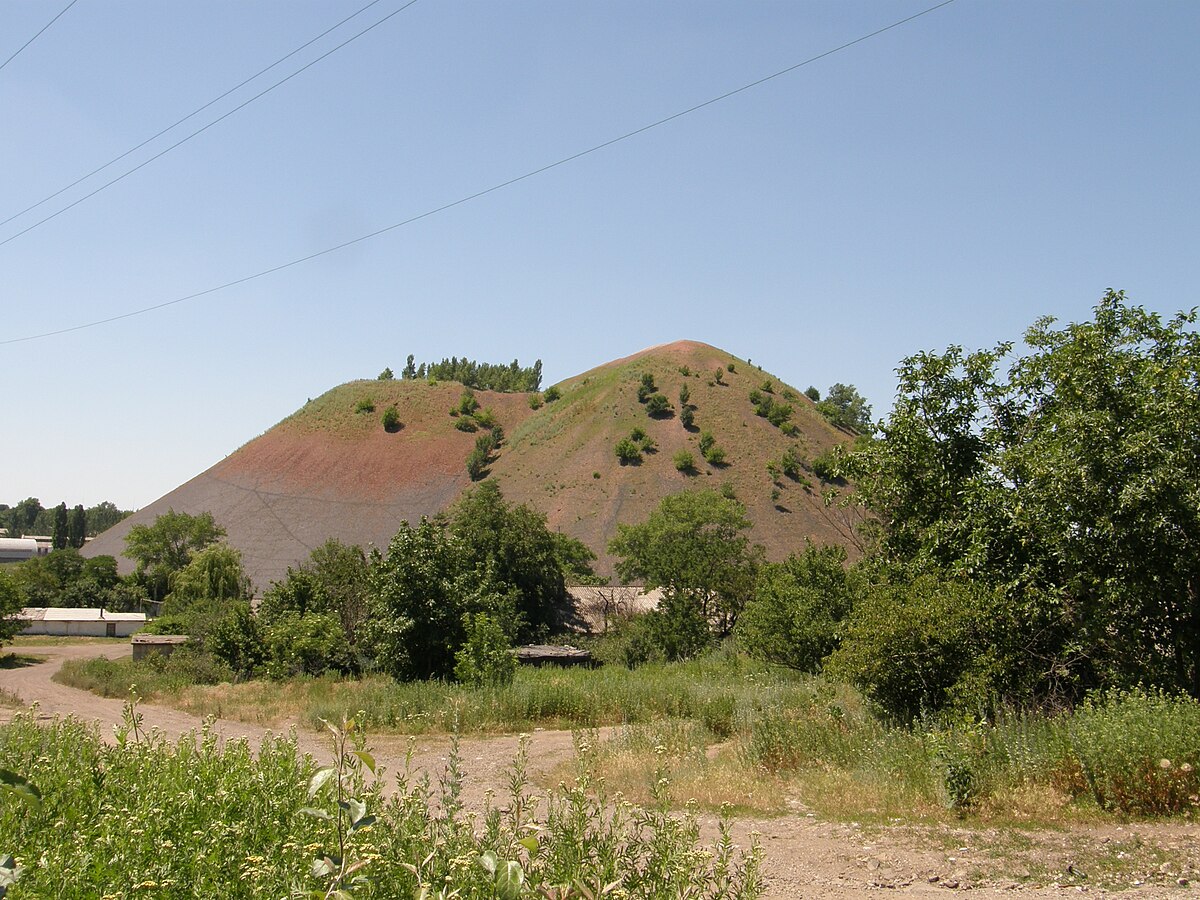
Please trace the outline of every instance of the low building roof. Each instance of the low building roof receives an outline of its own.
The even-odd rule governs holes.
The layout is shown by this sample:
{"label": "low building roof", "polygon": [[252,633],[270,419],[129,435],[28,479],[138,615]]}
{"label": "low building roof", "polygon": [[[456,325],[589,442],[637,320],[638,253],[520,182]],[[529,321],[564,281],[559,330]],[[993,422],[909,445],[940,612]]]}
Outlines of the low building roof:
{"label": "low building roof", "polygon": [[143,622],[147,619],[145,613],[128,613],[105,611],[98,608],[65,608],[54,607],[50,608],[24,608],[19,618],[29,621],[95,622],[100,621],[114,621]]}

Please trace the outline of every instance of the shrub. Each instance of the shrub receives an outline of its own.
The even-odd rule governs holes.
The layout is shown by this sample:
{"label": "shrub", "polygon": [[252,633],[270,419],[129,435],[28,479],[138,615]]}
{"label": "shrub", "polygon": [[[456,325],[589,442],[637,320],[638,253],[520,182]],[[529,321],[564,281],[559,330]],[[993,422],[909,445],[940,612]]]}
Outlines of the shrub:
{"label": "shrub", "polygon": [[773,403],[767,412],[766,416],[771,424],[777,427],[782,427],[790,418],[793,412],[792,405],[785,403]]}
{"label": "shrub", "polygon": [[784,475],[794,480],[800,480],[804,460],[796,450],[792,447],[788,447],[785,451],[780,460],[780,467]]}
{"label": "shrub", "polygon": [[355,409],[357,413],[373,413],[375,410],[375,405],[373,399],[369,397],[363,397],[357,403]]}
{"label": "shrub", "polygon": [[394,380],[394,374],[390,367],[386,367],[377,377],[377,380],[386,381]]}
{"label": "shrub", "polygon": [[685,384],[680,387],[679,392],[679,402],[682,408],[688,405],[690,398],[690,388]]}
{"label": "shrub", "polygon": [[477,481],[486,476],[489,462],[489,454],[477,447],[468,454],[466,462],[466,468],[469,476],[472,481]]}
{"label": "shrub", "polygon": [[460,398],[458,405],[450,411],[450,415],[459,415],[470,416],[480,407],[474,393],[470,388],[465,388]]}
{"label": "shrub", "polygon": [[641,452],[638,445],[628,438],[624,438],[617,443],[615,447],[615,452],[618,459],[622,465],[641,461]]}
{"label": "shrub", "polygon": [[561,390],[556,386],[551,386],[544,391],[541,398],[547,403],[552,403],[561,398]]}
{"label": "shrub", "polygon": [[774,388],[773,383],[769,378],[760,384],[760,389],[764,392],[770,394],[774,392]]}
{"label": "shrub", "polygon": [[635,426],[630,433],[630,439],[635,442],[643,442],[647,437],[647,432],[640,426]]}
{"label": "shrub", "polygon": [[344,672],[350,669],[350,650],[338,617],[329,614],[309,613],[302,615],[292,611],[287,611],[278,616],[268,629],[265,637],[267,674],[272,678],[285,679],[300,675],[315,676],[330,670]]}
{"label": "shrub", "polygon": [[690,430],[694,427],[694,407],[690,405],[686,405],[681,408],[679,415],[679,419],[684,428]]}
{"label": "shrub", "polygon": [[711,432],[706,431],[701,433],[699,440],[699,448],[701,455],[707,458],[708,453],[715,445],[715,439]]}
{"label": "shrub", "polygon": [[392,405],[387,408],[383,414],[382,419],[382,424],[386,431],[393,432],[399,430],[401,423],[399,412],[396,406]]}
{"label": "shrub", "polygon": [[686,450],[680,450],[674,455],[673,460],[674,467],[680,472],[687,473],[694,471],[695,467],[695,460],[693,454]]}
{"label": "shrub", "polygon": [[478,687],[486,685],[497,686],[511,684],[515,675],[518,663],[511,651],[511,643],[503,628],[493,617],[484,613],[479,613],[464,620],[467,636],[465,643],[456,654],[455,677],[460,682]]}
{"label": "shrub", "polygon": [[1133,815],[1170,815],[1193,809],[1200,794],[1200,701],[1183,695],[1176,696],[1136,689],[1127,691],[1113,690],[1089,697],[1075,713],[1070,725],[1071,743],[1088,790],[1101,807]]}
{"label": "shrub", "polygon": [[667,397],[660,393],[656,393],[649,396],[646,401],[646,406],[647,414],[654,418],[666,417],[674,410]]}
{"label": "shrub", "polygon": [[722,370],[718,368],[714,373],[714,383],[722,385],[724,384],[723,378],[723,374]]}
{"label": "shrub", "polygon": [[538,393],[534,393],[530,395],[528,402],[529,406],[533,411],[539,409],[543,404],[543,399],[541,394]]}
{"label": "shrub", "polygon": [[687,377],[691,375],[690,369],[687,365],[683,365],[678,368],[679,373],[684,376]]}
{"label": "shrub", "polygon": [[821,399],[820,391],[814,386],[809,386],[804,392],[807,397],[815,403],[820,401]]}
{"label": "shrub", "polygon": [[734,363],[731,362],[726,365],[726,370],[730,373],[734,373],[736,370]]}
{"label": "shrub", "polygon": [[726,453],[724,449],[719,446],[714,445],[703,455],[708,463],[714,466],[719,467],[726,464]]}
{"label": "shrub", "polygon": [[485,408],[473,414],[476,423],[482,428],[489,429],[496,427],[497,423],[497,419],[494,412],[491,408]]}
{"label": "shrub", "polygon": [[461,416],[456,419],[454,426],[457,430],[472,433],[477,431],[478,427],[473,417],[469,416]]}
{"label": "shrub", "polygon": [[1005,651],[1009,641],[1008,610],[1000,598],[974,583],[943,580],[929,574],[907,581],[873,585],[854,608],[843,631],[842,645],[831,656],[826,669],[854,683],[885,715],[897,721],[910,722],[924,714],[952,713],[973,717],[992,709],[1000,698],[1013,698],[1013,674],[1021,668]]}
{"label": "shrub", "polygon": [[641,377],[637,393],[638,401],[644,404],[657,390],[653,376],[648,373],[644,373]]}
{"label": "shrub", "polygon": [[815,474],[824,481],[840,484],[844,483],[844,479],[839,475],[838,464],[840,455],[836,448],[831,448],[817,456],[812,462],[812,469]]}

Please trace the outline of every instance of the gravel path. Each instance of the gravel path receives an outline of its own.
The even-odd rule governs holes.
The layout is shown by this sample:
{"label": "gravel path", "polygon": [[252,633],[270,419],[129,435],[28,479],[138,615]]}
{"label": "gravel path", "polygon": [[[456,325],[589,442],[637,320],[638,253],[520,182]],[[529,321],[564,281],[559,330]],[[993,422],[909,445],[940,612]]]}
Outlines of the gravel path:
{"label": "gravel path", "polygon": [[[920,830],[899,828],[883,833],[868,833],[855,826],[822,821],[793,801],[791,815],[768,819],[740,819],[735,825],[735,840],[746,847],[755,833],[766,851],[767,899],[802,898],[841,900],[889,891],[911,897],[942,897],[965,889],[978,898],[1023,897],[1047,898],[1106,892],[1085,886],[1030,888],[996,875],[985,884],[971,884],[966,871],[996,868],[996,861],[967,846],[949,853],[931,846]],[[105,655],[113,659],[129,653],[128,645],[88,644],[39,647],[27,645],[16,648],[21,655],[46,656],[46,662],[0,672],[0,686],[27,704],[37,702],[39,718],[70,715],[98,722],[103,735],[111,735],[113,725],[122,722],[123,703],[53,682],[52,677],[64,661]],[[481,808],[488,789],[503,792],[506,771],[519,746],[519,735],[461,739],[460,750],[466,781],[463,799],[468,808]],[[449,748],[448,738],[376,736],[370,742],[377,761],[392,773],[402,770],[411,744],[413,770],[436,779],[445,769]],[[1099,842],[1134,831],[1143,839],[1180,849],[1200,865],[1200,835],[1194,825],[1143,825],[1128,830],[1110,826],[1087,830],[1082,837]],[[543,782],[574,754],[571,732],[540,730],[529,735],[530,776],[534,783]],[[202,724],[199,718],[164,705],[140,704],[145,726],[174,739]],[[211,727],[225,739],[245,738],[254,746],[270,731],[249,723],[219,719]],[[1139,897],[1183,897],[1200,895],[1195,886],[1145,884],[1121,892]],[[319,760],[328,759],[329,749],[319,733],[296,729],[298,748]],[[1078,830],[1031,835],[1047,854],[1079,837]],[[965,829],[954,838],[968,846],[979,834]],[[715,836],[715,821],[702,817],[706,840]]]}

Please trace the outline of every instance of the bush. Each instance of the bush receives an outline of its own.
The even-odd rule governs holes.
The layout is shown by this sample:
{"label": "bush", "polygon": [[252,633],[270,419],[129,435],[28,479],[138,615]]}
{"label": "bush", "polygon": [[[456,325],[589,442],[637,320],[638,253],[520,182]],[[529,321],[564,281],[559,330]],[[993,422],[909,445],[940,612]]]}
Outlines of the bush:
{"label": "bush", "polygon": [[386,431],[393,432],[399,430],[401,423],[399,412],[395,405],[391,405],[384,412],[382,418],[382,424]]}
{"label": "bush", "polygon": [[639,443],[643,441],[647,438],[647,433],[641,426],[635,426],[630,433],[630,439],[635,442]]}
{"label": "bush", "polygon": [[357,413],[373,413],[376,407],[372,398],[368,397],[363,397],[357,403],[355,409]]}
{"label": "bush", "polygon": [[679,419],[684,428],[690,430],[694,427],[694,407],[690,405],[686,405],[681,408],[679,415]]}
{"label": "bush", "polygon": [[695,460],[693,454],[686,450],[680,450],[674,455],[673,460],[674,467],[679,471],[685,473],[693,472],[695,468]]}
{"label": "bush", "polygon": [[394,374],[390,367],[386,367],[377,377],[377,380],[386,381],[394,380]]}
{"label": "bush", "polygon": [[673,412],[673,408],[666,396],[660,393],[655,393],[647,397],[645,402],[647,414],[652,417],[657,418],[665,417],[669,415]]}
{"label": "bush", "polygon": [[476,423],[482,428],[489,429],[496,427],[497,423],[497,419],[494,412],[491,408],[485,408],[473,414]]}
{"label": "bush", "polygon": [[463,416],[456,419],[455,424],[455,429],[465,432],[471,433],[476,432],[478,428],[473,418],[469,416]]}
{"label": "bush", "polygon": [[856,605],[843,632],[842,646],[830,656],[827,670],[854,683],[887,717],[907,723],[925,714],[951,713],[973,718],[990,711],[1000,699],[1017,699],[1015,674],[1023,668],[1006,651],[1010,640],[1007,606],[997,596],[975,583],[943,580],[928,574],[909,581],[873,585]]}
{"label": "bush", "polygon": [[351,653],[340,623],[335,615],[314,613],[302,615],[289,611],[278,616],[267,630],[265,638],[267,674],[272,678],[285,679],[300,675],[315,676],[330,671],[346,672],[350,669]]}
{"label": "bush", "polygon": [[546,403],[552,403],[561,398],[561,390],[556,386],[551,386],[544,391],[542,397]]}
{"label": "bush", "polygon": [[726,365],[726,369],[729,373],[733,373],[736,371],[734,363],[731,362]]}
{"label": "bush", "polygon": [[845,484],[844,479],[840,476],[838,468],[839,454],[836,448],[831,448],[817,456],[812,462],[812,471],[824,481],[837,484]]}
{"label": "bush", "polygon": [[1196,808],[1195,796],[1200,795],[1200,701],[1183,695],[1176,696],[1136,689],[1127,691],[1113,690],[1089,697],[1075,713],[1070,725],[1071,743],[1088,790],[1100,807],[1134,815],[1170,815]]}
{"label": "bush", "polygon": [[792,405],[785,403],[772,403],[766,414],[768,421],[773,425],[777,427],[782,427],[790,418],[793,412]]}
{"label": "bush", "polygon": [[466,462],[466,468],[470,478],[473,481],[477,481],[486,476],[490,459],[488,452],[481,450],[478,446],[468,454]]}
{"label": "bush", "polygon": [[678,396],[681,407],[686,407],[690,400],[690,388],[685,384],[680,387]]}
{"label": "bush", "polygon": [[617,443],[615,447],[615,452],[618,459],[622,465],[641,461],[641,452],[639,446],[628,438],[624,438]]}
{"label": "bush", "polygon": [[648,373],[644,373],[641,377],[637,393],[638,401],[642,403],[647,402],[648,398],[656,392],[657,390],[653,376]]}
{"label": "bush", "polygon": [[511,685],[519,663],[511,651],[511,643],[503,628],[492,616],[481,613],[464,619],[467,635],[465,643],[456,654],[455,676],[458,681],[475,687]]}
{"label": "bush", "polygon": [[543,404],[543,399],[541,394],[538,393],[534,393],[530,395],[528,402],[529,406],[533,411],[539,409]]}

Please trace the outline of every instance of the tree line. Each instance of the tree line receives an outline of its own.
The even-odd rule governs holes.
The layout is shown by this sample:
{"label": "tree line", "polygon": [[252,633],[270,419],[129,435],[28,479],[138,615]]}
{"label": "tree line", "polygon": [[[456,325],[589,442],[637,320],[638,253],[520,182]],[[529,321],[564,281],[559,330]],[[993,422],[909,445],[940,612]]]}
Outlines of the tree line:
{"label": "tree line", "polygon": [[[458,382],[469,388],[502,392],[535,392],[540,390],[542,375],[542,361],[538,358],[533,366],[522,367],[516,358],[510,364],[486,363],[459,357],[444,358],[440,361],[416,364],[414,355],[410,354],[400,376],[403,380],[428,379]],[[379,376],[380,380],[389,380],[395,376],[389,367]]]}
{"label": "tree line", "polygon": [[64,501],[55,507],[45,508],[37,498],[29,497],[12,506],[0,502],[0,528],[4,528],[9,536],[36,535],[55,537],[55,548],[70,546],[81,547],[85,537],[91,537],[101,533],[132,514],[133,510],[122,510],[108,500],[87,508],[79,503],[70,509]]}

